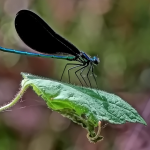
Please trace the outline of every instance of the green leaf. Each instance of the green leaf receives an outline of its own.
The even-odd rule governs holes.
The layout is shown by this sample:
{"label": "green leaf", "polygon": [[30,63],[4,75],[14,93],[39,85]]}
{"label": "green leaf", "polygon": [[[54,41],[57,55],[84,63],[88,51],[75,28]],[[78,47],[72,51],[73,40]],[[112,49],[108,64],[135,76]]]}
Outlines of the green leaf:
{"label": "green leaf", "polygon": [[103,138],[100,136],[95,139],[96,134],[94,130],[94,128],[98,126],[99,121],[106,121],[115,124],[122,124],[128,122],[133,122],[133,123],[137,122],[146,125],[146,123],[143,118],[139,115],[137,111],[133,108],[126,102],[122,100],[119,96],[102,91],[94,89],[87,88],[73,85],[52,80],[40,77],[25,73],[21,73],[24,79],[22,82],[22,87],[25,87],[32,86],[34,91],[46,101],[47,106],[53,110],[58,112],[62,114],[63,116],[67,117],[76,123],[80,125],[88,130],[88,137],[91,142],[96,142],[101,139]]}

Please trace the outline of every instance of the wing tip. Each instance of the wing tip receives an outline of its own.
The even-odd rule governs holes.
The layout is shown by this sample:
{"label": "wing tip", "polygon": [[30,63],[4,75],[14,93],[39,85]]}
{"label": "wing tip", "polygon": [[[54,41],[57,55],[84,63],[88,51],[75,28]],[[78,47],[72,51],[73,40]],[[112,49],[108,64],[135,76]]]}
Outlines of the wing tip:
{"label": "wing tip", "polygon": [[33,13],[33,12],[27,9],[22,9],[18,11],[16,15],[17,16],[23,13]]}

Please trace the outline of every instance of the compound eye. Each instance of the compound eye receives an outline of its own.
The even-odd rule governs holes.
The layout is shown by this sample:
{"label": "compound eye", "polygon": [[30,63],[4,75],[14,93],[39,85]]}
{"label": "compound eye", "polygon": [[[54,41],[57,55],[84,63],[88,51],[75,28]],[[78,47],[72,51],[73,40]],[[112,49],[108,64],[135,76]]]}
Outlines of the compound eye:
{"label": "compound eye", "polygon": [[98,58],[97,57],[97,62],[100,63],[100,59]]}
{"label": "compound eye", "polygon": [[100,61],[99,58],[95,58],[95,59],[94,63],[97,64],[99,64]]}

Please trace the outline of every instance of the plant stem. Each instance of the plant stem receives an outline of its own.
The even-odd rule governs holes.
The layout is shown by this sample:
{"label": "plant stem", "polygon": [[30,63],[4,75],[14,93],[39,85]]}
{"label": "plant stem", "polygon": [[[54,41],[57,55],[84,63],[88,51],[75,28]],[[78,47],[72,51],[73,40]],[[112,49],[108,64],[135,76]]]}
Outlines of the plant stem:
{"label": "plant stem", "polygon": [[26,86],[18,92],[14,99],[9,103],[6,105],[0,107],[0,112],[5,110],[15,105],[19,100],[24,93],[27,89],[29,86],[28,84],[27,86]]}

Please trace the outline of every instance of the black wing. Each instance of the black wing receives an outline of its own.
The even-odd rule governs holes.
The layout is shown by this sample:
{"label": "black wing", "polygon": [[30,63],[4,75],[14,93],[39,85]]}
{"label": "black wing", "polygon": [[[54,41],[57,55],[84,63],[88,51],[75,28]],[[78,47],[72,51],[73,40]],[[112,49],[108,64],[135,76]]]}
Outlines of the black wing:
{"label": "black wing", "polygon": [[53,54],[68,54],[76,56],[76,54],[79,54],[80,52],[75,46],[65,39],[59,35],[43,20],[37,15],[34,13],[28,10],[20,10],[17,14],[15,20],[15,27],[18,34],[22,41],[31,48],[37,51],[42,53]]}

